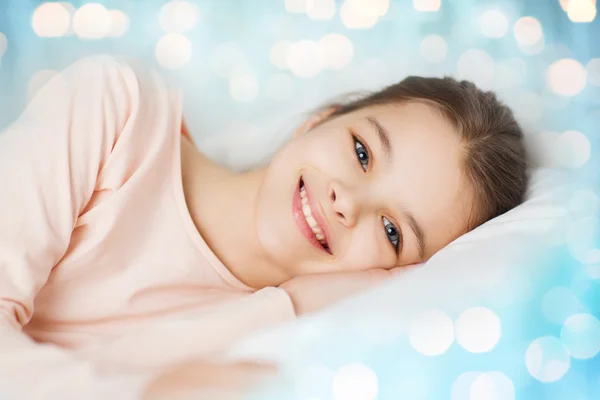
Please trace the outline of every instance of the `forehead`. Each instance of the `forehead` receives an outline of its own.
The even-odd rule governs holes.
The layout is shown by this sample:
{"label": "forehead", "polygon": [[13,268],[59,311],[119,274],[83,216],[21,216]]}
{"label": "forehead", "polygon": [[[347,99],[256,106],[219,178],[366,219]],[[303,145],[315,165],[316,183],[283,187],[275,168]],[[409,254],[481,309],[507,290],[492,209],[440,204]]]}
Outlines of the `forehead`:
{"label": "forehead", "polygon": [[464,149],[459,134],[440,112],[428,104],[412,102],[393,106],[375,107],[357,112],[353,119],[354,123],[369,133],[370,143],[376,154],[381,154],[376,132],[366,118],[370,116],[375,117],[388,132],[393,151],[392,163],[388,165],[382,161],[377,175],[381,190],[389,194],[390,198],[396,199],[403,208],[411,212],[425,233],[427,247],[426,256],[446,245],[466,230],[468,214],[472,200],[472,192],[466,183],[462,164]]}

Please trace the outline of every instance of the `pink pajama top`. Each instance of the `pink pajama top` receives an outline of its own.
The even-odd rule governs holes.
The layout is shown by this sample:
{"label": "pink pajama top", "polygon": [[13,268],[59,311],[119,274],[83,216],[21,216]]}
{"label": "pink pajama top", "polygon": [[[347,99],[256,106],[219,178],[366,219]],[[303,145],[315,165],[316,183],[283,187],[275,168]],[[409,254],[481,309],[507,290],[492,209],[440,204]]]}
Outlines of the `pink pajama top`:
{"label": "pink pajama top", "polygon": [[212,252],[197,231],[186,206],[182,185],[180,154],[182,116],[180,95],[154,72],[106,55],[81,60],[54,78],[40,90],[21,116],[0,135],[0,397],[20,399],[138,399],[153,369],[188,358],[213,356],[249,331],[294,318],[293,305],[284,290],[273,287],[255,291],[234,277]]}

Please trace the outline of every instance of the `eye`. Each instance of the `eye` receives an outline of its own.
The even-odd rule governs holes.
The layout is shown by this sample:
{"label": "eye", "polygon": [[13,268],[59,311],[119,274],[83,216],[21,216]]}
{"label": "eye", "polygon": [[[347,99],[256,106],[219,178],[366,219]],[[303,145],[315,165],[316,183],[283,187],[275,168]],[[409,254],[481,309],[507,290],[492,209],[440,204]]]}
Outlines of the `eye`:
{"label": "eye", "polygon": [[353,138],[355,146],[355,150],[357,158],[363,169],[366,172],[368,168],[369,164],[370,157],[367,149],[354,135]]}
{"label": "eye", "polygon": [[385,232],[389,241],[392,245],[397,254],[399,249],[400,239],[400,233],[396,226],[385,217],[381,217],[383,221]]}

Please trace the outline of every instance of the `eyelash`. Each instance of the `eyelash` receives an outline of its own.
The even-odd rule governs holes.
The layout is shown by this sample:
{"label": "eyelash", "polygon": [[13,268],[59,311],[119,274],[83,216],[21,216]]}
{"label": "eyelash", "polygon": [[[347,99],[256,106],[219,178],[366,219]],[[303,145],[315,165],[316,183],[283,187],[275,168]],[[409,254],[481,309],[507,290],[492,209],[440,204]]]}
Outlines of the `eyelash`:
{"label": "eyelash", "polygon": [[[351,134],[352,137],[356,156],[359,163],[364,172],[368,171],[370,159],[370,154],[369,150],[356,136],[352,131]],[[401,233],[399,229],[386,217],[382,217],[386,237],[394,249],[397,255],[398,254],[401,241]],[[390,238],[390,235],[388,235],[388,228],[395,230],[396,234],[392,235],[395,239]],[[360,153],[365,155],[362,159],[360,156],[358,151],[365,151]]]}

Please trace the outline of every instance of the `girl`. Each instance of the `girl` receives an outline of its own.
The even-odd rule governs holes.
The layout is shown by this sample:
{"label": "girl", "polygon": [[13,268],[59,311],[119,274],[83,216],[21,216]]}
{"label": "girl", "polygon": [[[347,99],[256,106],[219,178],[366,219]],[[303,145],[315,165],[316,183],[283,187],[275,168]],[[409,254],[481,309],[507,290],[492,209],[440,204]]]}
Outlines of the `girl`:
{"label": "girl", "polygon": [[[492,93],[479,91],[473,84],[449,79],[412,77],[352,103],[331,105],[307,120],[266,167],[238,174],[208,160],[182,131],[181,99],[155,72],[104,55],[80,61],[44,86],[19,119],[0,136],[0,313],[0,374],[14,398],[172,398],[178,390],[220,386],[218,376],[253,373],[252,366],[211,367],[204,364],[179,364],[192,359],[206,359],[249,330],[274,324],[317,309],[386,278],[391,270],[423,262],[459,236],[522,202],[527,183],[523,134],[511,112]],[[186,339],[164,337],[170,348],[153,348],[152,359],[140,359],[140,366],[152,364],[157,370],[104,371],[81,354],[102,354],[102,344],[137,334],[158,321],[177,318],[195,321]],[[123,360],[135,359],[135,341],[119,355]],[[148,343],[139,336],[139,350],[148,354]]]}

